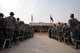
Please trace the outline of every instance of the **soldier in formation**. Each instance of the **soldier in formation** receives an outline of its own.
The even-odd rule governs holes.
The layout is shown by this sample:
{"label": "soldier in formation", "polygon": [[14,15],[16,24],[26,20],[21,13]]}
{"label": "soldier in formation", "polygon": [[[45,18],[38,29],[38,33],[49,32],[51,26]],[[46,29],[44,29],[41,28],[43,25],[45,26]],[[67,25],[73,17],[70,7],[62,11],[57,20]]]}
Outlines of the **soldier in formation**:
{"label": "soldier in formation", "polygon": [[48,30],[49,38],[52,38],[51,35],[52,26],[50,26]]}
{"label": "soldier in formation", "polygon": [[57,28],[58,38],[59,41],[62,41],[63,36],[62,33],[62,25],[59,21]]}
{"label": "soldier in formation", "polygon": [[56,40],[57,36],[57,29],[56,24],[54,24],[51,30],[51,38],[55,38]]}
{"label": "soldier in formation", "polygon": [[12,12],[10,12],[10,16],[9,16],[5,18],[6,24],[6,33],[7,37],[5,37],[10,39],[10,42],[9,43],[11,47],[11,43],[12,43],[15,30],[16,20],[14,16],[14,13]]}
{"label": "soldier in formation", "polygon": [[[34,32],[32,29],[32,27],[28,29],[27,26],[30,27],[30,26],[19,20],[21,19],[17,18],[17,20],[14,16],[14,12],[10,12],[10,16],[3,18],[4,16],[1,12],[0,15],[0,35],[1,33],[0,38],[0,47],[6,47],[4,46],[8,47],[12,47],[12,43],[15,42],[17,42],[17,36],[19,39],[18,40],[21,38],[26,39],[24,38],[25,36],[28,37],[28,34],[26,33],[26,29],[30,30],[30,31],[32,35],[29,36],[32,36]],[[4,41],[5,40],[7,41]],[[9,41],[8,42],[8,40],[9,40]]]}
{"label": "soldier in formation", "polygon": [[79,41],[80,43],[80,23],[75,17],[74,19],[74,14],[71,14],[70,17],[71,19],[67,22],[69,22],[69,26],[67,23],[60,23],[60,21],[57,25],[56,23],[56,26],[52,26],[52,28],[49,28],[49,37],[53,37],[51,38],[56,37],[56,39],[58,39],[60,41],[64,41],[66,43],[73,43],[71,44],[78,46],[76,45]]}
{"label": "soldier in formation", "polygon": [[75,43],[77,36],[77,31],[78,21],[75,17],[74,19],[74,14],[71,14],[70,17],[71,19],[68,21],[70,26],[71,32],[71,39],[73,44],[75,44]]}
{"label": "soldier in formation", "polygon": [[4,17],[3,13],[0,13],[0,46],[1,48],[4,40],[4,35],[3,37],[4,33],[3,35],[5,28],[5,19],[2,17]]}
{"label": "soldier in formation", "polygon": [[63,39],[66,44],[69,39],[70,42],[70,34],[69,25],[68,27],[67,23],[64,23],[62,30],[63,30]]}

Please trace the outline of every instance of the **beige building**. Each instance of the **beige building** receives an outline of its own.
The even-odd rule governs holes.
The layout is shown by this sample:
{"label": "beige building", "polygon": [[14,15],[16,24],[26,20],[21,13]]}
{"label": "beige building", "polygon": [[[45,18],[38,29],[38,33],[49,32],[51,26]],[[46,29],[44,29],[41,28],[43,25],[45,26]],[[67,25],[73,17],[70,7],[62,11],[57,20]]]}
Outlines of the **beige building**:
{"label": "beige building", "polygon": [[51,23],[47,23],[39,22],[37,23],[29,23],[29,25],[33,27],[36,33],[37,32],[47,32],[49,27],[53,24]]}

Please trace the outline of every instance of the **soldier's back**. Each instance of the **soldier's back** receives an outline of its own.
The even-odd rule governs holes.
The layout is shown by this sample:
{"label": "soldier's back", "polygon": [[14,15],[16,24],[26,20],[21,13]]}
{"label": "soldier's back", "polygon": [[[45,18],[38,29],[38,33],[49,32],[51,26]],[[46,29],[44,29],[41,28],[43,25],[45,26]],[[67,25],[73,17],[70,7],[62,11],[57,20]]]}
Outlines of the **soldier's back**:
{"label": "soldier's back", "polygon": [[75,18],[69,20],[70,27],[74,27],[77,26],[78,22],[79,21]]}
{"label": "soldier's back", "polygon": [[20,22],[18,21],[16,21],[16,29],[19,29],[20,27]]}
{"label": "soldier's back", "polygon": [[7,17],[6,18],[6,26],[9,27],[14,27],[15,25],[16,20],[15,17],[11,16]]}
{"label": "soldier's back", "polygon": [[62,27],[63,26],[59,25],[57,27],[58,32],[61,32],[62,31]]}
{"label": "soldier's back", "polygon": [[4,23],[5,19],[1,17],[0,18],[0,29],[4,27]]}

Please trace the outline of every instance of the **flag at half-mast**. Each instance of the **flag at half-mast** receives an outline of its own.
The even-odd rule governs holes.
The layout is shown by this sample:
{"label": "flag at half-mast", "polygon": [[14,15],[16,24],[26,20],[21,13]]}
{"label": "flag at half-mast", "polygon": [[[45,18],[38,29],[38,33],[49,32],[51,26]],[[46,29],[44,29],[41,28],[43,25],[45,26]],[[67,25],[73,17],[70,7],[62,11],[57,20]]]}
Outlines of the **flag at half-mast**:
{"label": "flag at half-mast", "polygon": [[54,21],[52,16],[50,14],[50,21],[54,22],[52,21]]}

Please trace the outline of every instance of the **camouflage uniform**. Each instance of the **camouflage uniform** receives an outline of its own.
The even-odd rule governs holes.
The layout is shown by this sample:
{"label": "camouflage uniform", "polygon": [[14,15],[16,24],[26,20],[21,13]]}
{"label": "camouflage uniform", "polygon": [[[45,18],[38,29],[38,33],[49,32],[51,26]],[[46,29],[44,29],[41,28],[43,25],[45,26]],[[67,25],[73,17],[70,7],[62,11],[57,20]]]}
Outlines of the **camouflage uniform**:
{"label": "camouflage uniform", "polygon": [[0,17],[0,32],[4,32],[5,28],[5,19],[2,17]]}
{"label": "camouflage uniform", "polygon": [[77,28],[77,35],[76,39],[79,40],[80,40],[80,23],[79,23],[76,28]]}
{"label": "camouflage uniform", "polygon": [[48,30],[49,37],[51,38],[51,25],[50,28]]}
{"label": "camouflage uniform", "polygon": [[51,36],[52,38],[56,38],[56,32],[57,28],[56,30],[56,25],[54,25],[51,30]]}
{"label": "camouflage uniform", "polygon": [[75,44],[76,37],[77,33],[75,32],[77,32],[77,28],[78,20],[75,18],[73,18],[69,20],[69,23],[71,31],[71,39],[73,44]]}
{"label": "camouflage uniform", "polygon": [[0,31],[3,31],[5,26],[4,23],[5,25],[5,19],[1,17],[0,18]]}
{"label": "camouflage uniform", "polygon": [[20,21],[16,21],[16,26],[15,30],[19,33],[20,29]]}
{"label": "camouflage uniform", "polygon": [[56,40],[57,38],[58,40],[57,28],[56,24],[55,26],[54,24],[55,31],[54,32]]}
{"label": "camouflage uniform", "polygon": [[5,37],[10,39],[10,42],[12,42],[14,34],[16,21],[15,17],[11,16],[7,17],[6,18],[6,29],[7,37]]}
{"label": "camouflage uniform", "polygon": [[51,38],[54,38],[54,27],[52,27],[51,30]]}
{"label": "camouflage uniform", "polygon": [[25,32],[24,26],[24,22],[21,22],[20,27],[20,36],[24,36],[24,30]]}
{"label": "camouflage uniform", "polygon": [[66,42],[69,38],[70,33],[69,35],[70,32],[69,31],[69,26],[66,24],[64,24],[63,29],[63,34],[64,42]]}
{"label": "camouflage uniform", "polygon": [[13,39],[13,40],[15,43],[16,45],[17,41],[19,41],[19,36],[20,28],[19,30],[20,26],[20,22],[21,21],[17,20],[15,26],[14,34]]}
{"label": "camouflage uniform", "polygon": [[31,37],[35,36],[34,35],[34,30],[32,26],[31,28]]}
{"label": "camouflage uniform", "polygon": [[58,40],[61,41],[62,41],[63,36],[62,33],[62,24],[60,23],[59,22],[57,28],[58,36]]}
{"label": "camouflage uniform", "polygon": [[1,12],[0,15],[0,46],[1,48],[4,40],[4,36],[5,26],[5,19],[2,17],[4,16]]}

